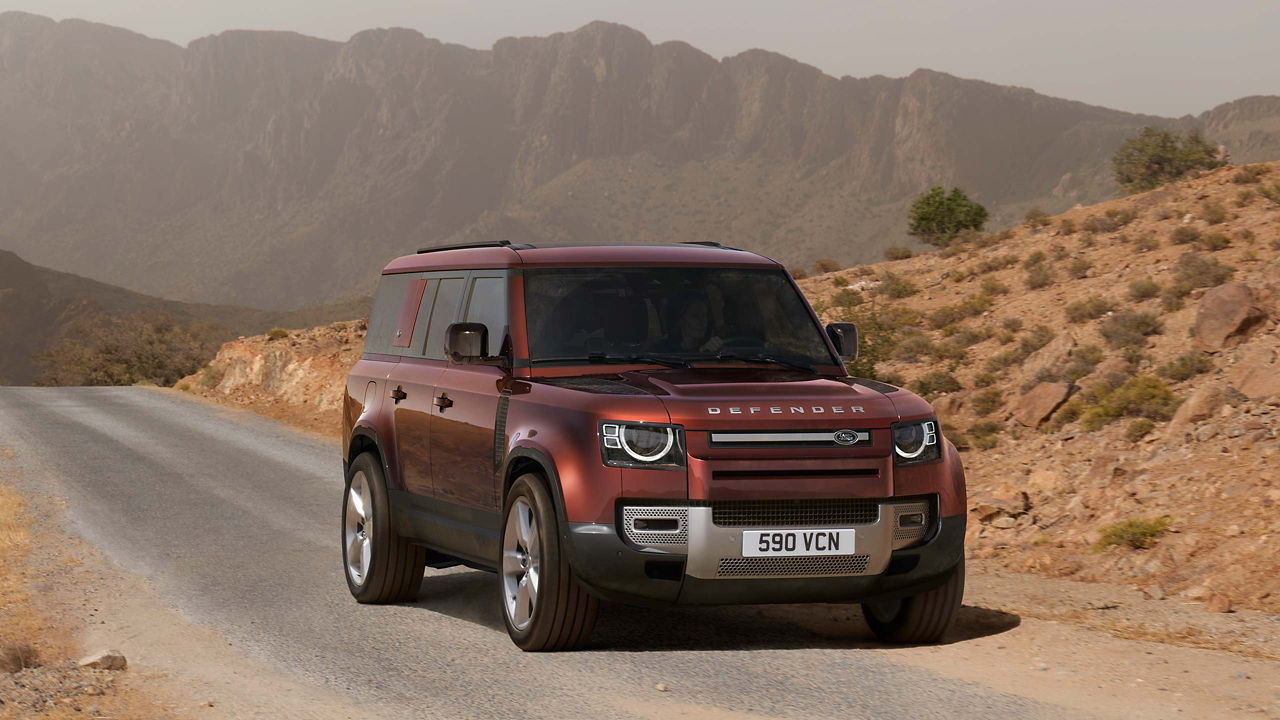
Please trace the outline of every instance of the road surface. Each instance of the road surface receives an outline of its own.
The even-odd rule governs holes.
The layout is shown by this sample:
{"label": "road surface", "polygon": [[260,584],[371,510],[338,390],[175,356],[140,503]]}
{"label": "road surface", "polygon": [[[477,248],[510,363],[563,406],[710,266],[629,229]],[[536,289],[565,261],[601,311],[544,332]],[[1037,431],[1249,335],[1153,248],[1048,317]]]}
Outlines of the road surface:
{"label": "road surface", "polygon": [[966,718],[1081,716],[1064,707],[949,678],[894,660],[895,649],[875,645],[861,626],[842,635],[814,633],[782,607],[651,610],[605,605],[590,649],[570,654],[521,654],[503,631],[494,575],[465,569],[430,571],[417,602],[393,607],[358,606],[343,583],[339,545],[341,466],[337,444],[312,438],[251,414],[218,408],[174,393],[142,388],[0,388],[0,435],[26,467],[57,485],[53,490],[67,497],[71,527],[126,571],[142,577],[160,602],[194,625],[215,630],[253,663],[379,717],[614,718],[759,716],[796,718],[933,717]]}

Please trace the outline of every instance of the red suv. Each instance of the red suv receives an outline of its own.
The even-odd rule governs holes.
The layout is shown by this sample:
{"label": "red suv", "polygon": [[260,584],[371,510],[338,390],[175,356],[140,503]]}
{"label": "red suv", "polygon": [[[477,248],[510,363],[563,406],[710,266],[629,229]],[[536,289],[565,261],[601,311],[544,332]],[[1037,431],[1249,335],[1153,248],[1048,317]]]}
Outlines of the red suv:
{"label": "red suv", "polygon": [[873,632],[884,641],[936,642],[950,626],[962,597],[965,484],[961,462],[926,401],[897,387],[848,375],[843,360],[857,355],[857,329],[846,322],[823,326],[786,270],[771,259],[720,245],[540,247],[502,242],[434,248],[394,260],[382,272],[362,358],[349,375],[343,413],[346,488],[342,513],[342,562],[350,590],[359,602],[413,601],[427,567],[464,565],[497,573],[495,588],[511,638],[525,651],[576,648],[589,638],[600,599],[642,604],[860,602]]}

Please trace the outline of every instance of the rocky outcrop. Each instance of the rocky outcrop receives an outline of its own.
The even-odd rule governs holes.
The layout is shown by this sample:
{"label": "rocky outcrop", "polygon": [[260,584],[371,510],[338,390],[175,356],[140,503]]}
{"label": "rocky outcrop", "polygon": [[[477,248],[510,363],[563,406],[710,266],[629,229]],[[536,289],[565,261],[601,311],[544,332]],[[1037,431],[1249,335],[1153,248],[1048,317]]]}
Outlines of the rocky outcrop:
{"label": "rocky outcrop", "polygon": [[1191,331],[1195,346],[1201,350],[1214,352],[1236,345],[1259,323],[1266,318],[1265,312],[1256,301],[1252,290],[1244,284],[1232,282],[1208,290],[1201,299],[1197,309],[1195,323]]}
{"label": "rocky outcrop", "polygon": [[1234,389],[1248,398],[1256,400],[1270,398],[1280,398],[1280,369],[1278,365],[1275,351],[1264,348],[1257,348],[1245,354],[1238,363],[1231,368],[1228,374],[1229,381]]}
{"label": "rocky outcrop", "polygon": [[1047,383],[1040,383],[1019,398],[1013,406],[1013,416],[1018,422],[1027,427],[1036,428],[1044,422],[1070,397],[1073,386],[1067,383]]}

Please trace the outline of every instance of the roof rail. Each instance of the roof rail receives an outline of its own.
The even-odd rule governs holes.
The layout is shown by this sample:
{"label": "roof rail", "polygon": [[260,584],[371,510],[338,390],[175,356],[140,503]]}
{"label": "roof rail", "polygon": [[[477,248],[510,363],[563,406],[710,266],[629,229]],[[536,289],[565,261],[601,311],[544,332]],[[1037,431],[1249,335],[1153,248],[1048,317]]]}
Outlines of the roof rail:
{"label": "roof rail", "polygon": [[739,248],[727,246],[715,241],[703,240],[696,241],[682,241],[678,244],[687,245],[693,245],[717,248],[736,251],[743,251]]}
{"label": "roof rail", "polygon": [[420,254],[450,250],[482,248],[495,247],[508,247],[514,250],[523,249],[529,249],[534,246],[522,243],[514,244],[506,240],[495,240],[493,241],[479,241],[436,246],[418,249],[417,253]]}

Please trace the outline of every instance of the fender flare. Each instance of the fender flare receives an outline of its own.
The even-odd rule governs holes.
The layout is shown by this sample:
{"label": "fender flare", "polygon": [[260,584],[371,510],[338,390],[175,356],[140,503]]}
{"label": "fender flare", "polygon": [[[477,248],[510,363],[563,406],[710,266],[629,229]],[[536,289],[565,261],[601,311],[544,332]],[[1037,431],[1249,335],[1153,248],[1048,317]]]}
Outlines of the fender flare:
{"label": "fender flare", "polygon": [[500,478],[503,486],[501,499],[505,504],[505,499],[508,481],[515,481],[511,476],[512,466],[522,459],[531,460],[541,466],[547,477],[549,490],[552,494],[558,521],[562,528],[567,527],[567,519],[562,488],[557,467],[553,459],[540,448],[521,445],[513,448],[508,454],[503,464]]}
{"label": "fender flare", "polygon": [[377,452],[386,479],[389,485],[392,481],[392,477],[387,459],[387,454],[383,449],[384,445],[378,432],[375,428],[367,425],[357,425],[351,433],[347,441],[343,459],[343,476],[345,481],[350,471],[350,463],[354,460],[353,449],[358,438],[369,440]]}

